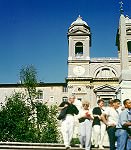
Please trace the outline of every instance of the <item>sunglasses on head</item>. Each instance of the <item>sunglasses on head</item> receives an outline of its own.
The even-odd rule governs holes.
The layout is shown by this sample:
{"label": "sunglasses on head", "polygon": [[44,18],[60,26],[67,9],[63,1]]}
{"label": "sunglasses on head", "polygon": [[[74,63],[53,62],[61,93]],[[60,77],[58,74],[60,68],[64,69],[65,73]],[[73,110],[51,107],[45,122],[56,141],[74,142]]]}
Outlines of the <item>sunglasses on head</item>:
{"label": "sunglasses on head", "polygon": [[90,106],[87,104],[81,104],[84,106]]}

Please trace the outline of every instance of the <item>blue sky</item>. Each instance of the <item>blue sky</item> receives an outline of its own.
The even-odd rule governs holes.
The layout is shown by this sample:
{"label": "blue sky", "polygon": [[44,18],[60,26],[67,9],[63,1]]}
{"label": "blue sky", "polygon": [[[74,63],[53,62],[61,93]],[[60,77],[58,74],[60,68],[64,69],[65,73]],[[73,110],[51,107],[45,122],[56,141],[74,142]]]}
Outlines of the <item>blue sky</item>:
{"label": "blue sky", "polygon": [[[118,24],[119,23],[120,11],[119,13],[120,7],[119,0],[0,0],[0,84],[5,83],[17,83],[19,80],[19,73],[22,66],[30,65],[30,64],[34,65],[37,71],[38,81],[53,83],[56,82],[65,82],[65,78],[67,77],[67,66],[68,50],[67,33],[68,29],[72,22],[76,20],[79,14],[82,18],[91,27],[92,39],[92,46],[90,50],[91,57],[117,57],[117,48],[115,45],[115,41]],[[128,15],[131,19],[131,0],[123,0],[124,15]]]}

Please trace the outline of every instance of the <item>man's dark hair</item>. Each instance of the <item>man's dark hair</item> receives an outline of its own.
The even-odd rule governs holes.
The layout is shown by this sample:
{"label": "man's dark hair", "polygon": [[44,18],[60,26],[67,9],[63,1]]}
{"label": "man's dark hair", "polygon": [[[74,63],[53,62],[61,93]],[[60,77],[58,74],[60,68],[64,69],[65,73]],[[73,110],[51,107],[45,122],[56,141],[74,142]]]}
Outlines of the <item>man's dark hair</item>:
{"label": "man's dark hair", "polygon": [[115,99],[114,98],[113,103],[121,102],[119,99]]}
{"label": "man's dark hair", "polygon": [[104,100],[103,99],[99,99],[97,102],[98,105],[101,101],[104,102]]}
{"label": "man's dark hair", "polygon": [[123,105],[126,105],[126,102],[130,99],[126,99],[123,101]]}

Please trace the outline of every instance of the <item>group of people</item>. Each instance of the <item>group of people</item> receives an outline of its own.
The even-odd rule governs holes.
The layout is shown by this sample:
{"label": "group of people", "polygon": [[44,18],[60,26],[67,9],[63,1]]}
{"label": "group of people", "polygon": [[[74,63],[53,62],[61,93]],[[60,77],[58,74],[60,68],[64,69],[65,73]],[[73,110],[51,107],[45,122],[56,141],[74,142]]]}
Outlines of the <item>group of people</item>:
{"label": "group of people", "polygon": [[61,130],[63,138],[64,144],[67,150],[70,149],[70,145],[73,135],[75,123],[76,116],[79,122],[79,140],[82,148],[85,148],[85,150],[89,150],[91,149],[91,145],[94,145],[95,148],[104,149],[103,144],[106,130],[109,138],[109,142],[110,150],[116,150],[114,149],[121,150],[131,150],[131,100],[129,99],[124,100],[123,103],[124,107],[121,108],[123,109],[119,109],[121,105],[121,101],[118,99],[111,100],[109,101],[109,105],[108,107],[104,107],[104,100],[100,98],[97,102],[98,106],[93,108],[94,109],[90,109],[90,105],[88,101],[83,100],[79,106],[79,108],[76,104],[76,101],[75,96],[70,96],[68,100],[69,101],[63,102],[58,106],[61,110],[66,107],[67,107],[66,111],[66,115],[64,119],[62,119],[61,124]]}

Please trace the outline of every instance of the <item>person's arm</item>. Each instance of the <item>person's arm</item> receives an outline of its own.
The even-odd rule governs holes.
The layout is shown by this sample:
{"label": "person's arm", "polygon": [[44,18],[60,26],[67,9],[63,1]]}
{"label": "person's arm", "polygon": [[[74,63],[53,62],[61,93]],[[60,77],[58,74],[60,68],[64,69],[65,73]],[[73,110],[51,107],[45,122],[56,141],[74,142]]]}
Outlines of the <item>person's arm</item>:
{"label": "person's arm", "polygon": [[101,119],[106,126],[109,127],[107,126],[112,126],[112,127],[117,125],[113,123],[109,124],[108,123],[108,115],[104,113],[101,114]]}
{"label": "person's arm", "polygon": [[102,113],[101,116],[101,120],[102,120],[104,124],[108,126],[107,119],[108,118],[106,114]]}
{"label": "person's arm", "polygon": [[88,120],[93,120],[94,118],[89,112],[85,114],[85,118],[90,119]]}
{"label": "person's arm", "polygon": [[94,118],[96,117],[100,118],[98,119],[101,120],[101,116],[100,115],[96,115],[94,114],[93,116]]}
{"label": "person's arm", "polygon": [[74,106],[75,110],[74,110],[76,115],[78,115],[79,111],[75,105]]}
{"label": "person's arm", "polygon": [[121,124],[126,127],[131,126],[131,123],[128,119],[128,113],[127,115],[126,111],[123,111],[120,115]]}
{"label": "person's arm", "polygon": [[64,102],[63,102],[59,105],[58,109],[59,111],[68,106],[68,104]]}
{"label": "person's arm", "polygon": [[131,122],[127,122],[122,125],[126,126],[131,126]]}

